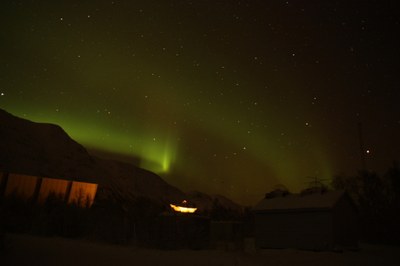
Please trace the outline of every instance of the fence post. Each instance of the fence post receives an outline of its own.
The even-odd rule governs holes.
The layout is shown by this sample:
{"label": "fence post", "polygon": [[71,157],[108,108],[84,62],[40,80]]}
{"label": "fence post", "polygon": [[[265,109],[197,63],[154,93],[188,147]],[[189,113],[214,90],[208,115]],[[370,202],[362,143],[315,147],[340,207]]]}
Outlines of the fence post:
{"label": "fence post", "polygon": [[9,176],[8,172],[4,172],[2,173],[2,177],[1,181],[2,181],[0,185],[0,200],[2,200],[4,196],[8,181],[8,174]]}

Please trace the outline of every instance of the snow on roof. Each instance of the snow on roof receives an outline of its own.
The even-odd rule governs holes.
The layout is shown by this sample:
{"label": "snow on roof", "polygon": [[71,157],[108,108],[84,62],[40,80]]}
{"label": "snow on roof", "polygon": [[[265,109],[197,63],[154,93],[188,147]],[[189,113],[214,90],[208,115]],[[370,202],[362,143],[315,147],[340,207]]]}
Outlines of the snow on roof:
{"label": "snow on roof", "polygon": [[298,194],[291,194],[284,196],[272,198],[265,198],[255,205],[252,211],[259,212],[278,211],[291,210],[314,209],[329,209],[333,208],[340,198],[344,195],[344,191],[328,191],[323,193],[316,193],[304,195]]}

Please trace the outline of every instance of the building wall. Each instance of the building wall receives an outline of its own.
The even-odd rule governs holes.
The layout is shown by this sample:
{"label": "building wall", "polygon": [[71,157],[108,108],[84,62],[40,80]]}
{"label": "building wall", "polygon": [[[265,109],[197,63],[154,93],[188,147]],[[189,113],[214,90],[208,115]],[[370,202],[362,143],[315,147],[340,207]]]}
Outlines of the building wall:
{"label": "building wall", "polygon": [[14,195],[18,197],[19,198],[26,200],[32,198],[34,195],[36,187],[38,181],[38,177],[19,174],[14,174],[10,173],[8,177],[7,184],[4,195],[7,197],[8,196]]}
{"label": "building wall", "polygon": [[70,194],[68,199],[68,203],[74,203],[81,207],[90,207],[93,203],[97,190],[98,185],[96,184],[73,181],[72,184]]}
{"label": "building wall", "polygon": [[329,249],[333,246],[333,234],[332,213],[325,211],[308,211],[297,211],[295,212],[280,212],[258,213],[255,214],[255,230],[256,246],[263,248],[294,248],[318,250]]}
{"label": "building wall", "polygon": [[233,249],[238,249],[243,245],[244,233],[244,225],[242,222],[234,221],[211,221],[210,226],[210,243],[212,247],[217,248],[229,249],[229,245]]}
{"label": "building wall", "polygon": [[346,196],[341,199],[335,206],[333,212],[333,216],[335,244],[338,248],[356,248],[358,245],[359,233],[358,235],[357,217],[357,213],[355,207]]}
{"label": "building wall", "polygon": [[5,187],[5,175],[3,178],[4,173],[0,172],[0,197],[3,196],[4,191]]}
{"label": "building wall", "polygon": [[7,178],[5,173],[1,172],[0,173],[0,198],[4,195],[6,184],[6,178]]}
{"label": "building wall", "polygon": [[172,215],[166,214],[168,215],[160,215],[158,222],[158,233],[159,247],[162,248],[172,249],[181,248],[188,248],[199,249],[208,247],[209,241],[210,221],[208,217],[199,216],[192,214],[187,214],[179,215],[181,214]]}
{"label": "building wall", "polygon": [[61,200],[66,200],[69,204],[74,203],[81,207],[91,207],[97,192],[97,184],[49,178],[44,178],[26,175],[9,173],[8,176],[0,172],[0,197],[12,197],[14,196],[20,199],[27,200],[33,200],[33,202],[44,203],[51,193],[59,196]]}
{"label": "building wall", "polygon": [[70,185],[71,181],[59,179],[45,178],[43,178],[42,181],[39,193],[38,200],[39,203],[44,203],[47,198],[51,195],[58,197],[63,200],[65,199],[67,191],[68,186]]}

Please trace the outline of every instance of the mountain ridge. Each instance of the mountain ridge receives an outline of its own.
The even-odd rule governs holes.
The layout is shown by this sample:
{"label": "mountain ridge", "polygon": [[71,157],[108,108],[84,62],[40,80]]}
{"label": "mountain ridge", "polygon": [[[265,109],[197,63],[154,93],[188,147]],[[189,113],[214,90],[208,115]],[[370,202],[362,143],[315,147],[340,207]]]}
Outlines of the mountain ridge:
{"label": "mountain ridge", "polygon": [[103,188],[100,193],[106,193],[100,197],[107,196],[107,190],[114,190],[123,193],[123,197],[130,198],[143,196],[158,201],[180,200],[186,195],[177,188],[170,185],[157,175],[151,172],[123,162],[102,159],[91,155],[82,145],[75,141],[59,126],[54,124],[33,122],[13,115],[0,108],[0,150],[4,152],[0,153],[0,169],[6,172],[12,172],[31,175],[97,183]]}
{"label": "mountain ridge", "polygon": [[[74,140],[59,126],[54,124],[33,122],[13,115],[0,108],[0,165],[0,171],[11,172],[46,177],[98,183],[99,185],[98,197],[103,198],[118,197],[128,201],[141,197],[147,198],[163,204],[174,202],[180,202],[184,199],[193,200],[204,209],[213,208],[208,197],[213,199],[217,196],[209,196],[203,192],[199,198],[190,193],[187,194],[175,187],[169,184],[158,175],[129,163],[120,161],[100,158],[91,154],[80,144]],[[240,206],[227,199],[216,201],[229,209],[239,210]]]}

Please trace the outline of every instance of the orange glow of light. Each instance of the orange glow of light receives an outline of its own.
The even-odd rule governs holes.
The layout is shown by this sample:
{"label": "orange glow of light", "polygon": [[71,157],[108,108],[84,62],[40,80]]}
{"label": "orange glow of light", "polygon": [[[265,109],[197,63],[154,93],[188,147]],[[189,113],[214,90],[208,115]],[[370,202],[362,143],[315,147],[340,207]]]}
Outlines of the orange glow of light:
{"label": "orange glow of light", "polygon": [[193,213],[198,209],[196,208],[192,208],[179,206],[172,204],[170,204],[170,206],[174,211],[184,213]]}

